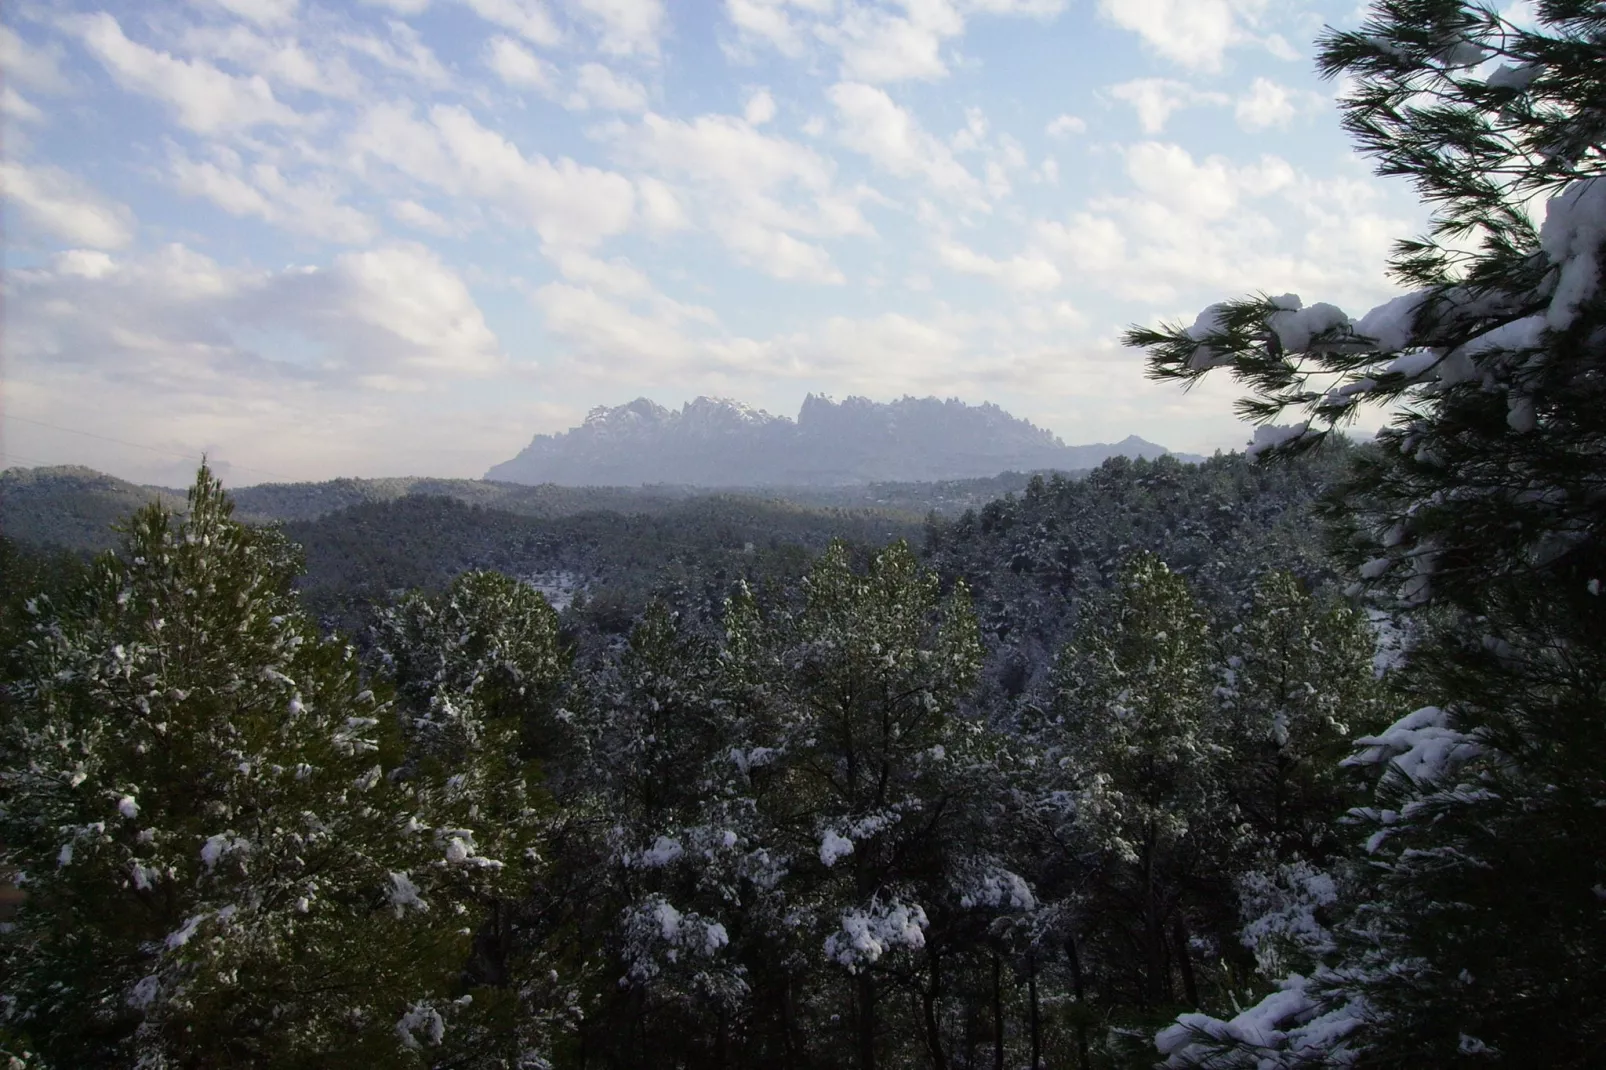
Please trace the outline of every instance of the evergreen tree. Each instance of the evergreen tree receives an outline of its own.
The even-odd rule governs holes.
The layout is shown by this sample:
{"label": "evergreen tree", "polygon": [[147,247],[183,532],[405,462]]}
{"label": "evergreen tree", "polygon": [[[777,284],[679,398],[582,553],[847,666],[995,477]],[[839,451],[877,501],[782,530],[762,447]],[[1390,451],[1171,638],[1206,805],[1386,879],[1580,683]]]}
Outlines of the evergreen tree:
{"label": "evergreen tree", "polygon": [[[1277,994],[1233,1023],[1194,1020],[1161,1038],[1175,1063],[1209,1057],[1224,1065],[1283,1065],[1323,1059],[1389,1066],[1481,1064],[1593,1066],[1606,1057],[1606,917],[1599,890],[1606,885],[1606,698],[1605,497],[1599,491],[1606,439],[1606,303],[1600,285],[1606,222],[1606,174],[1601,103],[1606,97],[1606,11],[1594,1],[1539,0],[1531,24],[1457,0],[1388,0],[1358,33],[1329,33],[1321,43],[1323,72],[1351,76],[1344,123],[1385,174],[1407,175],[1435,210],[1429,234],[1397,245],[1393,272],[1415,291],[1354,320],[1329,304],[1304,305],[1293,295],[1213,305],[1193,326],[1131,331],[1130,343],[1150,347],[1153,374],[1188,381],[1223,366],[1251,388],[1241,409],[1267,423],[1291,408],[1305,419],[1256,433],[1262,453],[1305,450],[1368,403],[1397,403],[1398,416],[1353,468],[1330,512],[1362,588],[1415,614],[1422,634],[1408,668],[1434,703],[1363,742],[1358,760],[1381,771],[1361,865],[1367,892],[1339,927],[1336,953],[1311,982],[1291,976]],[[1201,1054],[1200,1035],[1238,1052]],[[1529,212],[1543,202],[1542,225]]]}
{"label": "evergreen tree", "polygon": [[921,568],[906,545],[897,542],[876,556],[862,574],[854,569],[846,546],[836,542],[818,561],[804,583],[805,604],[793,619],[773,622],[757,637],[758,618],[747,615],[748,634],[733,634],[732,647],[758,663],[747,679],[765,681],[759,699],[769,705],[777,786],[760,801],[774,856],[787,868],[788,927],[818,939],[815,950],[846,985],[831,985],[821,994],[847,996],[833,1008],[852,1029],[849,1052],[867,1070],[880,1058],[886,986],[900,986],[924,1000],[925,1041],[932,1058],[942,1065],[942,1039],[935,1016],[943,990],[942,948],[932,941],[932,913],[951,900],[957,907],[969,888],[992,886],[1004,900],[1031,901],[1024,884],[966,848],[971,797],[988,782],[978,774],[988,750],[981,725],[956,709],[977,678],[981,655],[975,620],[962,587],[943,598],[937,577]]}
{"label": "evergreen tree", "polygon": [[449,1039],[459,1064],[510,1066],[517,1055],[547,1050],[571,1001],[567,988],[550,983],[539,939],[531,939],[525,899],[549,868],[545,840],[556,817],[547,782],[551,763],[567,758],[566,727],[555,713],[559,690],[568,672],[568,658],[559,641],[557,615],[539,592],[499,572],[473,571],[461,574],[439,596],[412,595],[382,613],[377,628],[377,652],[394,683],[406,756],[399,774],[440,821],[451,824],[448,851],[463,858],[474,880],[460,888],[481,918],[465,973],[472,1000]]}
{"label": "evergreen tree", "polygon": [[1218,691],[1222,714],[1221,741],[1228,751],[1223,777],[1226,792],[1249,837],[1247,863],[1270,868],[1300,859],[1320,864],[1339,848],[1338,819],[1349,807],[1353,776],[1345,777],[1339,768],[1352,734],[1381,727],[1383,688],[1374,666],[1375,640],[1360,611],[1337,597],[1320,600],[1307,593],[1292,574],[1272,571],[1258,582],[1245,619],[1224,638],[1226,683]]}
{"label": "evergreen tree", "polygon": [[0,737],[0,864],[19,872],[25,898],[0,939],[5,1016],[52,1065],[228,1066],[423,1065],[422,1049],[441,1039],[472,920],[453,911],[468,870],[501,863],[460,852],[452,829],[438,824],[411,785],[390,775],[402,755],[394,720],[361,679],[352,649],[320,635],[299,609],[290,587],[299,559],[280,534],[236,523],[219,483],[202,467],[181,522],[155,504],[132,517],[120,555],[102,558],[87,583],[59,605],[38,605],[17,676],[7,687],[8,717]]}
{"label": "evergreen tree", "polygon": [[1215,775],[1219,749],[1213,738],[1208,624],[1182,578],[1145,552],[1128,562],[1114,597],[1087,615],[1057,669],[1054,717],[1060,744],[1047,757],[1062,772],[1073,810],[1075,841],[1084,852],[1083,909],[1103,959],[1113,971],[1123,961],[1131,967],[1112,978],[1125,1001],[1152,1009],[1182,1000],[1195,1007],[1200,1001],[1190,941],[1189,885],[1203,876],[1218,840],[1211,825],[1222,795]]}

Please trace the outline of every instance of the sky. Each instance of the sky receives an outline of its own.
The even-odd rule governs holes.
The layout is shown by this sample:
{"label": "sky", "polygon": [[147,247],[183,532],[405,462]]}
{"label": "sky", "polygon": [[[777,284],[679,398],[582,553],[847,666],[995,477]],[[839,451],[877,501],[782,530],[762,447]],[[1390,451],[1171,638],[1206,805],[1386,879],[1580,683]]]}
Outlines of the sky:
{"label": "sky", "polygon": [[479,476],[541,434],[576,426],[590,409],[646,396],[670,407],[709,394],[794,417],[806,393],[992,401],[1078,445],[1139,435],[1182,452],[1240,448],[1251,433],[1231,412],[1232,384],[1207,382],[1190,391],[1145,380],[1142,355],[1118,343],[1128,324],[1191,319],[1209,302],[1261,292],[1334,302],[1354,315],[1395,294],[1384,266],[1391,241],[1419,232],[1426,216],[1403,181],[1376,179],[1339,127],[1335,85],[1314,73],[1314,41],[1324,25],[1352,28],[1365,14],[1353,0],[148,0],[126,3],[8,0],[0,27],[5,260],[0,465],[83,464],[137,481],[183,486],[203,451],[228,484],[386,475]]}

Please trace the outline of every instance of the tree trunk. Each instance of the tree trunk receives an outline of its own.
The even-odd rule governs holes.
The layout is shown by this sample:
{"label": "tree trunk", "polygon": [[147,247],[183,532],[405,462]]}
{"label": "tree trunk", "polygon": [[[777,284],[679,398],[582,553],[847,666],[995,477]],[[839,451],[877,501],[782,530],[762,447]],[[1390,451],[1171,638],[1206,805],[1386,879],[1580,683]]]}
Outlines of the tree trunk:
{"label": "tree trunk", "polygon": [[1040,1016],[1037,983],[1037,968],[1034,951],[1028,958],[1029,1027],[1031,1050],[1030,1070],[1040,1070],[1041,1062],[1041,1039]]}
{"label": "tree trunk", "polygon": [[875,988],[873,979],[867,970],[859,975],[857,983],[857,1042],[860,1070],[875,1070],[876,1056]]}
{"label": "tree trunk", "polygon": [[1190,954],[1188,936],[1184,920],[1179,917],[1174,921],[1172,935],[1176,953],[1179,959],[1185,998],[1190,1007],[1197,1010],[1200,1004],[1196,979]]}
{"label": "tree trunk", "polygon": [[922,1006],[927,1045],[931,1059],[933,1070],[948,1070],[942,1043],[941,1031],[936,1012],[937,1003],[941,995],[940,961],[934,947],[929,949],[928,957],[930,965],[930,982],[922,997]]}
{"label": "tree trunk", "polygon": [[1068,936],[1066,944],[1067,955],[1072,975],[1073,995],[1076,1001],[1078,1012],[1076,1029],[1079,1064],[1081,1070],[1089,1070],[1090,1063],[1084,980],[1075,936]]}
{"label": "tree trunk", "polygon": [[1000,957],[995,953],[992,960],[992,982],[994,1053],[994,1070],[1005,1070],[1005,1042],[1002,991],[1002,965]]}

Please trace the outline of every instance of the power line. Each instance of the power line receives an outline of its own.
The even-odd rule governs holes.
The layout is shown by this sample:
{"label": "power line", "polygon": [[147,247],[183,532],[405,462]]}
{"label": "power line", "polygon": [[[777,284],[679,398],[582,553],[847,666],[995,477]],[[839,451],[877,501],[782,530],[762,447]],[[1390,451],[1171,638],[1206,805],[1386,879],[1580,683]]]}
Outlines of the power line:
{"label": "power line", "polygon": [[[129,441],[102,435],[34,419],[8,414],[3,417],[4,420],[21,422],[58,431],[76,434],[101,441],[133,448],[137,448],[188,460],[195,459],[205,451],[182,452]],[[226,462],[231,470],[238,470],[266,475],[280,480],[291,481],[287,476],[257,468]]]}

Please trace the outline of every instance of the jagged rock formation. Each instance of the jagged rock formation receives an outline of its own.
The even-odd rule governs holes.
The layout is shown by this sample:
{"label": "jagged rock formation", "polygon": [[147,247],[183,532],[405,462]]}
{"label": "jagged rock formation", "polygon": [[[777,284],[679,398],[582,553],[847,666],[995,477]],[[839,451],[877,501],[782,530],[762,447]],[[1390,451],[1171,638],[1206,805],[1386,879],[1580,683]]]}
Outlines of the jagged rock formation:
{"label": "jagged rock formation", "polygon": [[557,435],[538,435],[516,458],[490,468],[486,479],[528,484],[603,485],[667,484],[729,487],[853,485],[874,482],[917,482],[990,476],[1005,471],[1090,469],[1111,456],[1154,458],[1171,451],[1133,436],[1114,444],[1066,446],[1058,437],[989,403],[975,406],[958,401],[908,397],[886,404],[852,396],[841,403],[810,394],[794,422],[730,400],[700,397],[674,412],[643,397],[619,407],[594,409],[581,426]]}

